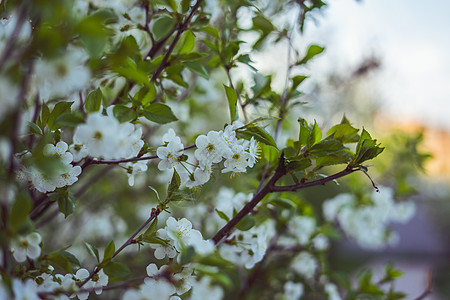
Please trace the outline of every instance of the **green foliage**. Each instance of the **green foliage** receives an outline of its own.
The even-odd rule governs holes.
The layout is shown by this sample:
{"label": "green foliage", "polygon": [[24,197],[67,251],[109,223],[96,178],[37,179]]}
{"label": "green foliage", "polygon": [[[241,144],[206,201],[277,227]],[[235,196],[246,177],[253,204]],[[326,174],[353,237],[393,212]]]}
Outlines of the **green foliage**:
{"label": "green foliage", "polygon": [[237,119],[238,119],[237,106],[237,102],[238,98],[235,90],[229,86],[223,85],[225,89],[226,94],[228,101],[230,113],[231,121],[232,122]]}
{"label": "green foliage", "polygon": [[171,109],[168,105],[160,103],[154,103],[147,107],[143,112],[144,117],[151,121],[156,122],[154,123],[164,124],[172,122],[177,120]]}

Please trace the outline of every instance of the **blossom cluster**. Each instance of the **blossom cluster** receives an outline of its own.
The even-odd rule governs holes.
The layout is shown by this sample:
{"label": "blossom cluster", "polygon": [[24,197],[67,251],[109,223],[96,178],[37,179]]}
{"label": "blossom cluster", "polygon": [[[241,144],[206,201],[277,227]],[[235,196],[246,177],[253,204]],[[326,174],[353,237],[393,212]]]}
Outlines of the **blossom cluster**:
{"label": "blossom cluster", "polygon": [[[64,275],[55,273],[53,266],[49,265],[46,271],[41,274],[34,280],[30,279],[26,281],[21,281],[15,277],[13,280],[13,287],[12,292],[15,299],[24,299],[37,300],[42,299],[39,295],[39,293],[57,293],[58,295],[51,299],[67,300],[76,296],[80,300],[88,299],[89,295],[89,290],[93,290],[98,295],[102,294],[103,289],[108,283],[108,277],[101,269],[97,274],[97,275],[87,281],[83,286],[83,290],[79,292],[78,284],[89,277],[89,271],[83,268],[78,269],[76,273],[74,274],[69,273]],[[0,280],[0,299],[11,299],[7,287],[2,285]]]}
{"label": "blossom cluster", "polygon": [[81,124],[75,129],[71,151],[74,155],[74,160],[78,161],[87,156],[94,158],[113,159],[120,159],[136,157],[144,144],[144,142],[141,138],[142,134],[142,128],[136,128],[132,123],[121,123],[113,116],[113,106],[108,107],[108,114],[104,115],[99,112],[93,113],[88,116],[85,124]]}
{"label": "blossom cluster", "polygon": [[185,171],[189,169],[184,165],[184,147],[179,138],[171,128],[163,137],[164,146],[157,148],[157,155],[161,160],[157,167],[161,170],[176,169],[188,187],[191,187],[203,184],[209,181],[212,173],[213,164],[223,162],[224,167],[221,172],[226,173],[231,172],[235,174],[246,172],[247,167],[253,167],[259,155],[259,147],[257,141],[252,137],[250,141],[236,138],[236,130],[244,125],[241,122],[237,121],[230,125],[226,126],[223,131],[211,131],[204,135],[198,136],[195,142],[197,148],[194,154],[197,164],[194,170]]}
{"label": "blossom cluster", "polygon": [[144,283],[140,285],[138,289],[128,289],[122,296],[122,300],[150,300],[154,299],[169,300],[181,300],[180,296],[190,292],[190,297],[182,299],[197,300],[218,300],[223,299],[224,293],[221,287],[212,284],[211,279],[206,276],[200,278],[196,275],[194,266],[190,266],[184,267],[182,271],[173,275],[171,281],[166,278],[168,266],[164,265],[158,269],[157,265],[152,263],[147,266],[146,270],[149,277],[145,278]]}
{"label": "blossom cluster", "polygon": [[391,232],[387,226],[392,222],[406,223],[415,215],[415,206],[413,202],[407,201],[396,203],[394,200],[394,195],[393,190],[387,187],[380,187],[380,192],[373,192],[370,197],[370,202],[367,204],[362,204],[358,202],[354,195],[348,194],[340,194],[334,198],[324,202],[323,207],[323,211],[325,218],[329,221],[337,221],[340,227],[348,236],[356,241],[361,247],[375,249],[384,247],[388,244],[393,244],[398,241],[398,237],[395,232]]}
{"label": "blossom cluster", "polygon": [[154,256],[158,259],[164,259],[165,257],[174,258],[179,253],[183,251],[185,247],[192,246],[198,254],[205,255],[212,253],[214,250],[214,244],[209,240],[204,240],[200,231],[192,228],[192,223],[185,218],[183,218],[177,221],[174,217],[168,217],[165,228],[162,228],[157,231],[157,236],[161,239],[165,241],[165,243],[157,244],[151,244],[151,247],[155,249]]}
{"label": "blossom cluster", "polygon": [[[60,141],[56,145],[48,144],[43,148],[43,156],[57,163],[57,168],[52,169],[52,172],[43,173],[40,169],[33,166],[28,167],[24,167],[19,171],[19,179],[30,181],[37,190],[44,193],[53,191],[57,188],[60,188],[74,184],[77,180],[82,171],[80,166],[72,166],[73,156],[69,151],[67,143]],[[27,153],[26,156],[31,155],[31,153]]]}

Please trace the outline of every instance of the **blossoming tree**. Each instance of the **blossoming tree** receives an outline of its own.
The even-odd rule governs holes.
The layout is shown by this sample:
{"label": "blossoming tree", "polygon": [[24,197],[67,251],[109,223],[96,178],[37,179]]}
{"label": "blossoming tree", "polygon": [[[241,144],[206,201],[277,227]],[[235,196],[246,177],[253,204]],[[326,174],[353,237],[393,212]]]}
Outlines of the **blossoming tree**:
{"label": "blossoming tree", "polygon": [[[355,128],[346,118],[326,130],[302,112],[302,84],[308,77],[302,73],[303,67],[325,49],[314,44],[298,50],[295,42],[303,30],[305,20],[326,4],[322,1],[82,0],[8,0],[1,4],[0,44],[1,200],[0,299],[58,299],[98,297],[109,299],[253,299],[258,297],[284,299],[354,299],[359,297],[382,295],[388,299],[401,299],[404,295],[395,291],[393,282],[400,272],[389,265],[382,280],[376,282],[369,271],[362,273],[356,286],[339,277],[328,260],[331,240],[340,236],[354,240],[363,247],[379,249],[397,238],[388,227],[391,221],[407,222],[415,211],[411,202],[395,202],[392,190],[375,186],[368,174],[367,162],[380,154],[384,148],[364,129]],[[278,92],[271,87],[271,76],[258,71],[252,64],[252,55],[274,44],[287,44],[288,57],[285,88]],[[298,192],[303,189],[333,185],[345,176],[362,176],[374,191],[359,197],[353,194],[340,194],[316,208]],[[287,21],[286,14],[295,16],[295,22]]]}

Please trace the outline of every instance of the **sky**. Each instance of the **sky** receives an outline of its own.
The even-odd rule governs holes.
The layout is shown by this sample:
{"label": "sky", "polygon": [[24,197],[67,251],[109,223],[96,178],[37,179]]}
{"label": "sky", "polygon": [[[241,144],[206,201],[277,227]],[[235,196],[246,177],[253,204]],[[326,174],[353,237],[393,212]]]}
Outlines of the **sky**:
{"label": "sky", "polygon": [[413,0],[366,0],[359,2],[352,0],[330,0],[324,12],[306,25],[305,39],[315,43],[326,45],[326,52],[318,61],[314,68],[325,70],[343,70],[351,66],[355,66],[364,59],[373,54],[381,59],[382,66],[374,78],[375,87],[381,96],[382,110],[387,114],[399,119],[413,119],[433,127],[450,129],[450,54],[450,14],[450,1],[444,0],[425,1]]}

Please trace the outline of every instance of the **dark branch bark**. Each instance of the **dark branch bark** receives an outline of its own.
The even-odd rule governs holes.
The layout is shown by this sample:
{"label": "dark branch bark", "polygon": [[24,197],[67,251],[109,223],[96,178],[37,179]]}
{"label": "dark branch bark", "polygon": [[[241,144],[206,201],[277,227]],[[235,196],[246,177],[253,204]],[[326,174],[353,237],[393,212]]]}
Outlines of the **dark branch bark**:
{"label": "dark branch bark", "polygon": [[188,25],[192,18],[195,13],[200,6],[203,0],[198,0],[194,6],[192,8],[189,14],[186,18],[183,23],[179,24],[177,28],[177,33],[175,37],[169,47],[169,48],[163,58],[163,59],[158,68],[153,75],[151,80],[156,81],[159,77],[164,69],[168,66],[168,60],[174,49],[183,32],[188,28]]}

